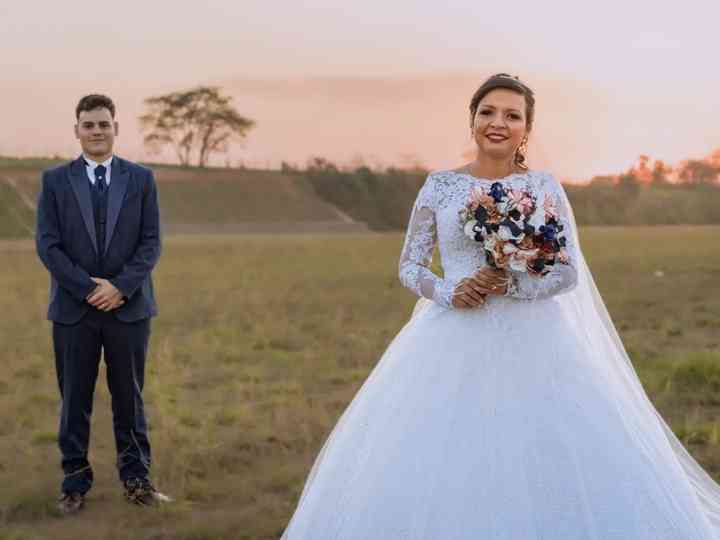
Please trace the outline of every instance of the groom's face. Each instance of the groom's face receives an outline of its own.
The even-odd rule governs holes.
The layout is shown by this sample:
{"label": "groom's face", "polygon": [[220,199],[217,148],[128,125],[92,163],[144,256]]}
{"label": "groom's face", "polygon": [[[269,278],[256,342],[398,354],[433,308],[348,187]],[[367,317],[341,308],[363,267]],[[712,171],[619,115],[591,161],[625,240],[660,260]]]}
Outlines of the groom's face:
{"label": "groom's face", "polygon": [[118,132],[118,124],[114,120],[110,111],[105,106],[88,111],[81,111],[75,129],[76,136],[80,142],[83,151],[87,156],[96,161],[103,161],[112,155],[114,140]]}

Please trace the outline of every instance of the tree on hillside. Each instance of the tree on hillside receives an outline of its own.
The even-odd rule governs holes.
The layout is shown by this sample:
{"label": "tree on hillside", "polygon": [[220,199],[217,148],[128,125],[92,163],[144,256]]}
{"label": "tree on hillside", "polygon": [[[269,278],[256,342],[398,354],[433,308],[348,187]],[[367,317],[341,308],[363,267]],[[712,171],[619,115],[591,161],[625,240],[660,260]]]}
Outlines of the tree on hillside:
{"label": "tree on hillside", "polygon": [[707,159],[711,166],[720,171],[720,148],[714,150]]}
{"label": "tree on hillside", "polygon": [[172,147],[182,165],[189,165],[194,158],[198,166],[205,167],[212,153],[226,153],[232,142],[243,139],[251,128],[255,125],[253,121],[240,115],[231,104],[232,97],[222,95],[218,87],[200,86],[192,89],[148,98],[144,101],[149,111],[140,117],[141,129],[145,132],[144,143],[151,152],[159,153],[164,146],[168,145]]}
{"label": "tree on hillside", "polygon": [[656,160],[653,167],[652,172],[652,184],[658,186],[667,184],[669,181],[669,177],[672,172],[672,168],[668,166],[661,160]]}
{"label": "tree on hillside", "polygon": [[678,169],[678,177],[682,182],[690,184],[712,184],[717,182],[719,172],[710,162],[698,160],[688,160],[681,163]]}
{"label": "tree on hillside", "polygon": [[625,196],[633,198],[637,196],[642,185],[632,169],[626,173],[620,175],[618,179],[617,188],[623,192]]}
{"label": "tree on hillside", "polygon": [[339,172],[338,167],[333,163],[326,159],[322,157],[314,156],[308,159],[306,169],[308,173],[313,174],[335,174]]}
{"label": "tree on hillside", "polygon": [[650,159],[649,155],[640,155],[636,163],[629,174],[632,174],[639,183],[644,184],[649,184],[652,180],[652,171],[649,166]]}

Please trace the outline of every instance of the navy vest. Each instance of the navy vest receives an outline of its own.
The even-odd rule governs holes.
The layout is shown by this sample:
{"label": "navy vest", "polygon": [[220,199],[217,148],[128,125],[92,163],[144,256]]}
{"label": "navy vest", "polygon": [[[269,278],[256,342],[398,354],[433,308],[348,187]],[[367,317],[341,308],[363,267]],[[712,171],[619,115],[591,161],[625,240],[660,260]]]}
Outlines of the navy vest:
{"label": "navy vest", "polygon": [[107,221],[107,213],[109,185],[108,185],[101,195],[94,184],[90,183],[91,193],[93,205],[94,213],[95,226],[97,238],[98,254],[98,263],[101,274],[96,277],[107,278],[104,274],[103,261],[105,248],[105,244]]}

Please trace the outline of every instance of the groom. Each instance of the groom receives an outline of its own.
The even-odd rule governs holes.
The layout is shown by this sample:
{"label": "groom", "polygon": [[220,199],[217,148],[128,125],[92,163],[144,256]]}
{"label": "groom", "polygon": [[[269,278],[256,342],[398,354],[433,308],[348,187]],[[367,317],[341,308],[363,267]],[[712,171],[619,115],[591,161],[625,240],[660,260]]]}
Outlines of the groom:
{"label": "groom", "polygon": [[106,364],[107,382],[112,398],[113,425],[117,452],[117,466],[127,500],[140,505],[152,505],[169,499],[154,488],[148,477],[151,464],[151,453],[142,395],[151,318],[157,314],[151,273],[159,258],[161,247],[157,189],[152,171],[113,155],[113,144],[118,131],[113,101],[104,95],[89,95],[82,98],[76,108],[75,134],[82,148],[82,155],[74,161],[44,172],[38,204],[36,240],[37,253],[51,275],[49,318],[54,323],[52,332],[57,376],[62,402],[60,416],[59,439],[64,475],[59,507],[66,514],[80,510],[93,481],[93,471],[88,460],[90,425],[94,391],[101,353]]}

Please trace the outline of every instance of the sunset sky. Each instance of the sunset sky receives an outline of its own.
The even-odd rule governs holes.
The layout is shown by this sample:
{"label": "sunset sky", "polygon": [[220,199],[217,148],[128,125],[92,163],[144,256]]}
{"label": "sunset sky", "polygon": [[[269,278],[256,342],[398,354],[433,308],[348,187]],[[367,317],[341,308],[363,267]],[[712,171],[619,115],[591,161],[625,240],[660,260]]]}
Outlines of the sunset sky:
{"label": "sunset sky", "polygon": [[467,105],[473,91],[487,75],[500,70],[517,74],[536,90],[538,103],[536,131],[531,141],[531,164],[572,180],[626,169],[641,152],[671,162],[690,157],[701,158],[720,146],[720,72],[718,68],[720,3],[694,0],[665,4],[643,1],[566,2],[390,1],[385,0],[277,2],[249,0],[208,0],[187,11],[189,3],[127,0],[115,3],[26,1],[0,4],[0,155],[74,155],[78,149],[72,134],[74,104],[83,93],[108,92],[116,101],[121,129],[117,152],[134,159],[147,159],[136,122],[146,96],[201,84],[217,84],[233,95],[239,112],[257,122],[244,145],[234,149],[229,162],[276,168],[282,160],[300,164],[316,154],[344,164],[365,162],[374,165],[421,163],[432,169],[461,165],[468,146]]}

